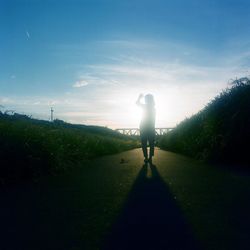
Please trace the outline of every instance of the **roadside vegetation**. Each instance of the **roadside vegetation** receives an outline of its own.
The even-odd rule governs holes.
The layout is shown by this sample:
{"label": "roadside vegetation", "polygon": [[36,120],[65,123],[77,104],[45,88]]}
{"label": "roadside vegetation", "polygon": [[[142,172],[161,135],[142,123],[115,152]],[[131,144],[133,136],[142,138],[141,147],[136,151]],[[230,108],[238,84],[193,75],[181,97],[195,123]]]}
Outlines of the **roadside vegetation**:
{"label": "roadside vegetation", "polygon": [[180,153],[203,160],[221,163],[243,164],[244,165],[250,166],[249,148],[250,136],[250,79],[246,77],[232,81],[231,88],[226,89],[205,106],[206,107],[196,114],[191,117],[184,120],[160,140],[159,146],[164,149]]}
{"label": "roadside vegetation", "polygon": [[60,120],[56,120],[53,122],[49,122],[40,120],[32,119],[25,115],[21,115],[16,113],[11,115],[0,112],[0,184],[15,183],[27,179],[36,179],[43,175],[56,174],[76,166],[83,165],[85,161],[95,157],[119,152],[133,148],[138,147],[138,140],[121,134],[113,130],[103,127],[96,126],[76,125],[66,123]]}

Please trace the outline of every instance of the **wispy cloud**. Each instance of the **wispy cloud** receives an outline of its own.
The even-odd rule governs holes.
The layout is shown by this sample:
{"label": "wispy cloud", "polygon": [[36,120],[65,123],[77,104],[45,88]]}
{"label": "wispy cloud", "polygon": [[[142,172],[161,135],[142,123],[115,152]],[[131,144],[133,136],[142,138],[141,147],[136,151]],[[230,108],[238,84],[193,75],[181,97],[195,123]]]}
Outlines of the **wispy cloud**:
{"label": "wispy cloud", "polygon": [[29,40],[30,38],[30,34],[26,29],[26,35]]}
{"label": "wispy cloud", "polygon": [[74,89],[75,88],[80,88],[88,85],[89,83],[87,81],[83,80],[79,80],[77,81],[73,84]]}
{"label": "wispy cloud", "polygon": [[16,102],[11,98],[9,97],[0,97],[0,103],[3,104],[11,104]]}
{"label": "wispy cloud", "polygon": [[[88,77],[92,84],[98,85],[105,84],[108,88],[108,84],[125,85],[128,87],[135,86],[142,87],[146,85],[161,86],[165,85],[168,86],[184,86],[207,85],[207,87],[217,84],[225,86],[228,80],[237,76],[243,73],[242,68],[237,67],[232,65],[210,66],[189,65],[180,63],[154,62],[152,60],[149,66],[148,63],[142,64],[127,64],[123,62],[119,64],[101,64],[85,66],[83,71],[89,73],[84,77]],[[85,76],[83,72],[81,76]]]}

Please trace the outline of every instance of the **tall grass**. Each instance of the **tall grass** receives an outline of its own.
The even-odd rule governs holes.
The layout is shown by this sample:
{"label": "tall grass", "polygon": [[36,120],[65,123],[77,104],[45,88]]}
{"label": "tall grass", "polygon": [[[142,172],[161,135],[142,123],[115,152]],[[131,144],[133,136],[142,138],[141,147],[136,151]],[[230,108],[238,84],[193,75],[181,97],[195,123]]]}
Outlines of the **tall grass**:
{"label": "tall grass", "polygon": [[241,78],[232,82],[232,87],[227,89],[215,98],[202,110],[193,116],[182,121],[178,126],[163,137],[160,142],[160,147],[169,150],[185,154],[190,156],[208,161],[231,163],[241,163],[250,165],[249,149],[250,137],[250,78]]}
{"label": "tall grass", "polygon": [[11,115],[0,113],[0,183],[17,182],[24,179],[35,179],[42,175],[58,173],[64,171],[77,165],[82,164],[88,159],[102,155],[111,154],[130,149],[138,146],[138,142],[134,139],[120,134],[108,128],[93,126],[76,125],[68,124],[62,121],[57,120],[53,123],[32,119],[24,115],[15,114]]}

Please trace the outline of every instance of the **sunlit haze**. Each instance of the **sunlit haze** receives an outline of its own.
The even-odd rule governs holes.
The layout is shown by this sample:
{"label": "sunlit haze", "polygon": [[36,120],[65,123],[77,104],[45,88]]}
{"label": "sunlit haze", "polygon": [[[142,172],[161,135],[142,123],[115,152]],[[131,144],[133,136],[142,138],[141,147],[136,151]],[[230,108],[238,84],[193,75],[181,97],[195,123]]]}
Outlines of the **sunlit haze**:
{"label": "sunlit haze", "polygon": [[16,1],[0,0],[0,30],[1,34],[0,55],[0,100],[1,110],[15,110],[15,112],[31,115],[36,118],[48,120],[50,116],[50,107],[54,108],[54,117],[73,123],[100,125],[113,128],[130,127],[138,127],[140,119],[140,110],[135,104],[138,94],[153,94],[156,102],[156,127],[171,127],[200,110],[214,97],[227,87],[230,79],[247,75],[250,63],[250,21],[249,17],[250,1],[217,1],[213,0],[167,1],[137,1],[104,1],[99,0],[83,1],[52,1],[46,0],[28,1],[20,0]]}

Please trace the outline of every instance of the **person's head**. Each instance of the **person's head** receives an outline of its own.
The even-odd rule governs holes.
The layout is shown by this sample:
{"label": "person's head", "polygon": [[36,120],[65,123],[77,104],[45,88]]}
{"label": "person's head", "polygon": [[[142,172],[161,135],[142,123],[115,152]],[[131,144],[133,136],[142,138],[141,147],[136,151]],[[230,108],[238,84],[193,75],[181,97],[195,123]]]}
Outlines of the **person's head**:
{"label": "person's head", "polygon": [[150,106],[154,106],[155,105],[154,98],[152,94],[149,94],[145,95],[145,104]]}

